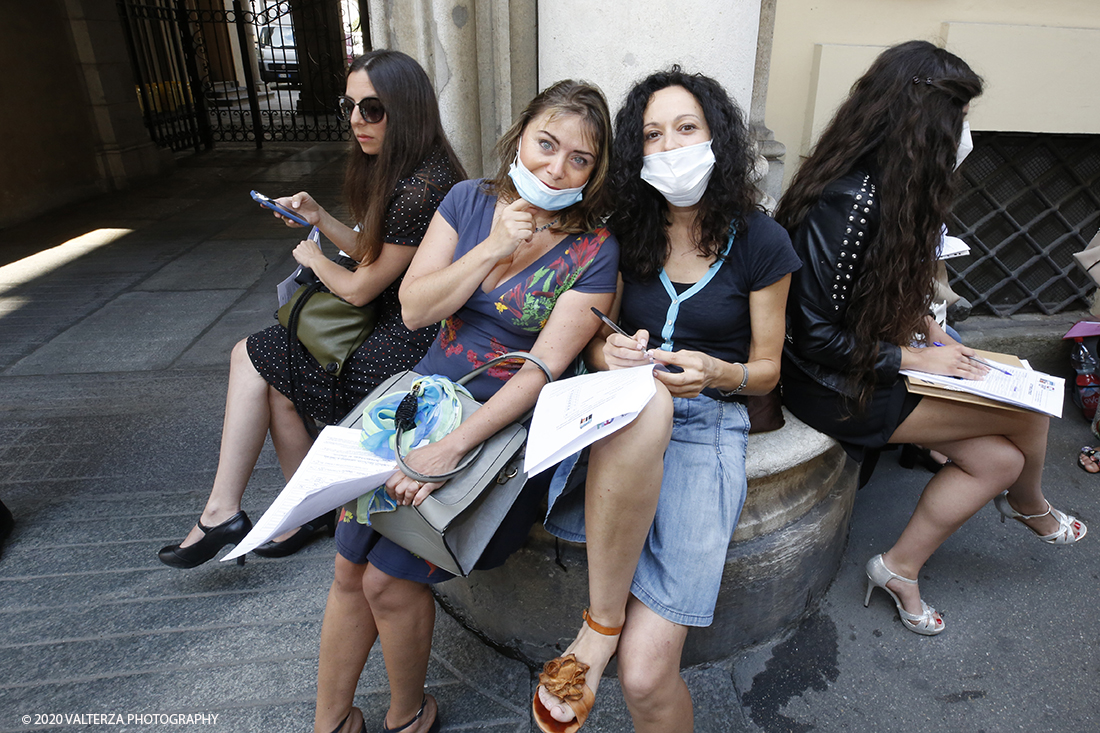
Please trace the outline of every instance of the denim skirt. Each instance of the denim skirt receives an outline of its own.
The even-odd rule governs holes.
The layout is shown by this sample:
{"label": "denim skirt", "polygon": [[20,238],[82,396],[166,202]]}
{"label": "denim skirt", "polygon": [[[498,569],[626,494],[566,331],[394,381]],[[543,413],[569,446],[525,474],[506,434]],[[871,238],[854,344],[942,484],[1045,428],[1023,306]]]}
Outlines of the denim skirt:
{"label": "denim skirt", "polygon": [[[745,500],[747,488],[745,461],[749,422],[746,406],[736,402],[724,402],[702,395],[691,399],[675,398],[671,441],[664,455],[662,484],[653,525],[647,537],[631,587],[631,593],[653,611],[673,623],[689,626],[708,626],[712,622],[728,546]],[[584,542],[584,477],[587,461],[587,450],[563,460],[551,481],[545,527],[551,533],[567,541]]]}

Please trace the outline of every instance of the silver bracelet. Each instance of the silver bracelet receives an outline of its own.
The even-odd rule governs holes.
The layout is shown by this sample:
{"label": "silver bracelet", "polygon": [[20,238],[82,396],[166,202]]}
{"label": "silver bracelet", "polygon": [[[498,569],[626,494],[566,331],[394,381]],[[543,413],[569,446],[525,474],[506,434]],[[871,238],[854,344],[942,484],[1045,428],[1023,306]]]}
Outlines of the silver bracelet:
{"label": "silver bracelet", "polygon": [[739,386],[733,390],[727,391],[719,389],[718,392],[721,397],[730,397],[739,393],[746,387],[749,378],[749,374],[746,363],[739,363],[743,370],[743,378]]}

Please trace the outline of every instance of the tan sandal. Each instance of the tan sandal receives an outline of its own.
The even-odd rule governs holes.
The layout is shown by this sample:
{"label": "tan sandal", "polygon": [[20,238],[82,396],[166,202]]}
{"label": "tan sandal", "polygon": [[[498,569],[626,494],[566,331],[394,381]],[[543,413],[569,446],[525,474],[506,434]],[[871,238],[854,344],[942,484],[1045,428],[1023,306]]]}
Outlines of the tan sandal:
{"label": "tan sandal", "polygon": [[[534,719],[539,729],[545,733],[575,733],[583,726],[594,704],[594,694],[586,682],[585,676],[591,665],[579,661],[572,652],[561,657],[554,658],[545,664],[543,672],[539,675],[539,684],[573,710],[575,716],[573,720],[566,722],[559,721],[553,718],[548,708],[543,705],[536,690],[532,706]],[[616,636],[622,631],[623,626],[615,627],[604,626],[594,621],[586,608],[583,614],[584,622],[594,631],[605,636]]]}

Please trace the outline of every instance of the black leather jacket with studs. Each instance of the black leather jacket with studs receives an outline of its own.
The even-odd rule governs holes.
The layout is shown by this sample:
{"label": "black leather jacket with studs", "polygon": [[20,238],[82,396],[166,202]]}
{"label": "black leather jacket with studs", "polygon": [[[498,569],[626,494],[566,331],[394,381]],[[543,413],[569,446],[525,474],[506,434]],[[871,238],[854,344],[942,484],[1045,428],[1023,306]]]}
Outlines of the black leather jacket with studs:
{"label": "black leather jacket with studs", "polygon": [[[855,395],[846,375],[856,339],[846,326],[847,309],[862,266],[865,252],[878,233],[880,213],[875,184],[866,171],[854,171],[828,185],[798,227],[791,233],[792,243],[804,266],[793,274],[787,307],[788,327],[784,352],[787,360],[820,384],[842,394]],[[901,349],[896,345],[880,341],[875,371],[878,384],[891,384],[897,379],[901,361]]]}

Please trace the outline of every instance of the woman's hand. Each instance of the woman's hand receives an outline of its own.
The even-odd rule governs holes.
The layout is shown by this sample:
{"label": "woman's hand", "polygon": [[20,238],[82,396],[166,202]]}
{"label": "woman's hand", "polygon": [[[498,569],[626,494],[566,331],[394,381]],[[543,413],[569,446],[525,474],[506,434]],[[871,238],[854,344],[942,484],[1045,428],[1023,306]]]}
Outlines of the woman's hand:
{"label": "woman's hand", "polygon": [[953,342],[943,346],[915,347],[902,347],[902,369],[910,369],[948,376],[977,380],[983,378],[989,368],[971,358],[976,356],[976,352],[970,348]]}
{"label": "woman's hand", "polygon": [[[437,442],[412,450],[405,458],[405,463],[411,468],[423,474],[430,475],[443,474],[453,469],[459,462],[466,452],[456,453],[447,436]],[[446,482],[434,483],[421,483],[397,470],[386,482],[387,493],[401,506],[418,506],[434,491]]]}
{"label": "woman's hand", "polygon": [[604,342],[602,350],[608,370],[629,368],[649,364],[653,361],[646,352],[649,335],[645,329],[637,331],[631,338],[612,332]]}
{"label": "woman's hand", "polygon": [[313,269],[316,258],[326,259],[318,244],[308,239],[300,241],[293,251],[294,258],[302,267]]}
{"label": "woman's hand", "polygon": [[696,397],[706,388],[710,386],[718,379],[723,362],[702,352],[684,350],[672,352],[655,349],[648,353],[657,363],[680,366],[684,371],[677,373],[655,370],[654,377],[666,386],[673,397],[690,398]]}
{"label": "woman's hand", "polygon": [[518,199],[505,207],[495,219],[487,241],[491,243],[494,252],[498,254],[498,258],[508,257],[523,244],[531,241],[534,233],[534,216],[530,210],[530,204],[521,198]]}
{"label": "woman's hand", "polygon": [[[292,196],[275,199],[276,203],[295,212],[315,227],[320,225],[324,210],[308,193],[303,191]],[[302,225],[283,216],[277,212],[273,212],[276,217],[283,220],[288,227],[301,227]]]}

